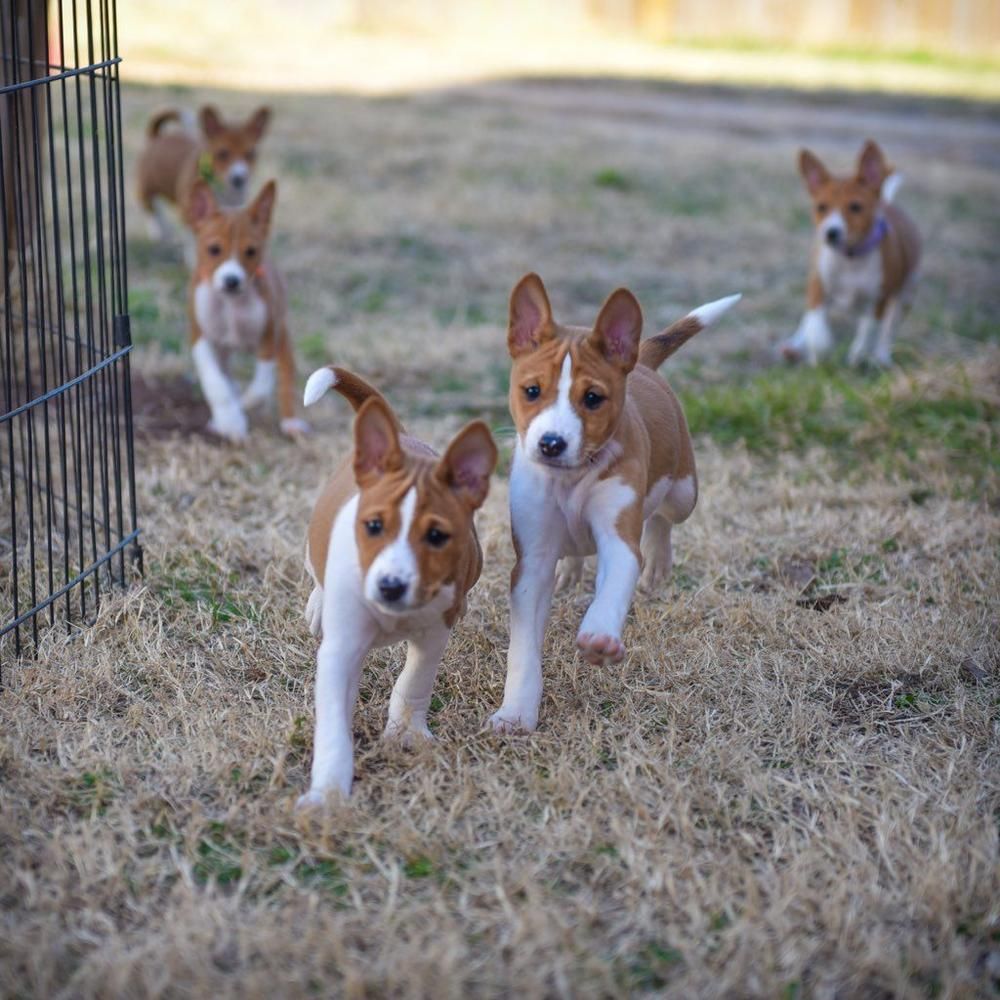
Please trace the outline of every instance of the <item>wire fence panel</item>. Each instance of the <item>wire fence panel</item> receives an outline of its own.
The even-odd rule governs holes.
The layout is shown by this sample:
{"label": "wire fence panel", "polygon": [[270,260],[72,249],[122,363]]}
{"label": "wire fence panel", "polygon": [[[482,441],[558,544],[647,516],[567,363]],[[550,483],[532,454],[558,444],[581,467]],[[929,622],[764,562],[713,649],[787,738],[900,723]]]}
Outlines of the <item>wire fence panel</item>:
{"label": "wire fence panel", "polygon": [[37,649],[41,628],[59,624],[70,630],[94,619],[107,586],[125,583],[134,567],[141,573],[135,496],[130,374],[131,337],[128,317],[118,45],[114,0],[4,0],[0,8],[0,266],[2,270],[0,350],[0,664]]}

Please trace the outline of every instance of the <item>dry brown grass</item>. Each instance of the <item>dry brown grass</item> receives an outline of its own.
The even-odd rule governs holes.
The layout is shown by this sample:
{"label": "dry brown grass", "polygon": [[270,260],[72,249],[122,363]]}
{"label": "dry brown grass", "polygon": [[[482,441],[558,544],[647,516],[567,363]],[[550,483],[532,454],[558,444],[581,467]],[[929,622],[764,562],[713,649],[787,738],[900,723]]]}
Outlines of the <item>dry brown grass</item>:
{"label": "dry brown grass", "polygon": [[[977,109],[847,105],[620,87],[534,84],[372,102],[338,98],[281,98],[265,164],[281,177],[277,247],[290,281],[300,355],[354,365],[380,382],[414,431],[439,444],[473,411],[504,427],[504,302],[512,281],[529,266],[544,273],[560,316],[583,321],[617,281],[636,287],[653,323],[735,289],[748,293],[737,314],[678,359],[670,377],[689,397],[711,392],[715,408],[773,383],[796,400],[796,381],[768,369],[767,347],[796,320],[807,236],[791,153],[803,139],[844,162],[870,129],[911,176],[903,197],[931,236],[925,290],[903,334],[903,372],[893,380],[826,373],[878,401],[844,446],[811,447],[783,430],[767,455],[752,441],[720,447],[721,415],[708,407],[698,449],[704,496],[678,536],[675,578],[658,595],[638,599],[626,633],[630,653],[622,668],[596,672],[575,658],[572,639],[587,597],[559,599],[549,625],[542,723],[535,736],[499,738],[480,729],[502,694],[510,555],[502,477],[481,519],[488,567],[444,660],[432,721],[439,743],[414,754],[378,742],[399,649],[372,656],[357,717],[356,797],[319,824],[292,814],[310,759],[314,644],[303,623],[302,533],[318,480],[348,444],[348,407],[325,400],[308,444],[291,448],[261,419],[243,452],[165,430],[172,408],[188,406],[181,267],[134,235],[131,276],[138,370],[161,389],[141,423],[138,486],[147,570],[144,582],[106,604],[99,623],[70,643],[50,636],[38,661],[9,670],[0,703],[0,994],[8,996],[613,995],[836,997],[989,995],[1000,975],[997,625],[1000,528],[995,496],[997,239],[996,124]],[[130,89],[125,112],[134,139],[147,112],[175,95]],[[914,443],[895,408],[912,402],[938,415]],[[894,433],[910,451],[898,463],[878,449]],[[980,441],[984,456],[978,477],[966,459]],[[227,95],[225,106],[255,104],[259,95]]]}

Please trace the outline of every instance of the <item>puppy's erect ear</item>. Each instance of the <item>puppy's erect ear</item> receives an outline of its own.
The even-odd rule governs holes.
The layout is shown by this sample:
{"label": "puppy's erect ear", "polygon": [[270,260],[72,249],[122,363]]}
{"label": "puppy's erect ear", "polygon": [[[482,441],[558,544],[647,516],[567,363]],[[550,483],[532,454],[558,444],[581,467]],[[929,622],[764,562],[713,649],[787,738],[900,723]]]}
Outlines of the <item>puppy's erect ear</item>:
{"label": "puppy's erect ear", "polygon": [[206,138],[211,139],[224,131],[225,126],[216,108],[211,105],[207,105],[201,108],[199,115],[200,123],[202,131]]}
{"label": "puppy's erect ear", "polygon": [[473,510],[478,509],[485,500],[488,493],[490,478],[497,462],[498,452],[487,425],[482,421],[474,421],[466,426],[452,441],[436,468],[436,476],[447,485]]}
{"label": "puppy's erect ear", "polygon": [[511,357],[515,358],[522,354],[535,349],[543,342],[551,338],[554,333],[550,303],[541,279],[536,273],[529,273],[520,279],[511,293],[509,309],[508,347]]}
{"label": "puppy's erect ear", "polygon": [[643,322],[641,307],[633,294],[625,288],[619,288],[610,295],[601,309],[588,342],[603,354],[606,360],[618,366],[627,373],[633,369],[637,361]]}
{"label": "puppy's erect ear", "polygon": [[829,173],[819,158],[808,149],[802,149],[799,155],[799,170],[810,194],[814,194],[830,177]]}
{"label": "puppy's erect ear", "polygon": [[277,195],[277,188],[276,181],[271,179],[263,187],[249,207],[248,211],[251,221],[258,225],[269,226]]}
{"label": "puppy's erect ear", "polygon": [[867,140],[859,156],[857,171],[857,179],[869,187],[880,190],[885,179],[891,171],[878,144],[872,140]]}
{"label": "puppy's erect ear", "polygon": [[204,179],[198,178],[193,185],[189,197],[187,216],[192,226],[197,227],[208,218],[219,213],[219,208],[212,189]]}
{"label": "puppy's erect ear", "polygon": [[396,422],[386,402],[382,398],[372,397],[367,400],[359,410],[354,423],[354,437],[355,443],[354,466],[355,479],[359,487],[365,488],[385,473],[398,470],[402,466],[403,456],[400,445]]}
{"label": "puppy's erect ear", "polygon": [[248,120],[245,126],[246,131],[250,133],[256,142],[260,141],[266,131],[270,120],[271,112],[270,108],[266,106],[262,106],[256,110]]}

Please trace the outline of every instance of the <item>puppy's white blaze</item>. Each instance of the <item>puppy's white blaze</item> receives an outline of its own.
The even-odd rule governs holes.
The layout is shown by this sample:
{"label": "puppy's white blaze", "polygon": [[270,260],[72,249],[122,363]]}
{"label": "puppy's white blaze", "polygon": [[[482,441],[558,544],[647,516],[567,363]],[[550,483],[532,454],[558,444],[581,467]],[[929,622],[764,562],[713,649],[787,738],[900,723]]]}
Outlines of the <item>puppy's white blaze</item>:
{"label": "puppy's white blaze", "polygon": [[419,583],[419,569],[415,554],[409,540],[417,499],[417,491],[415,485],[406,493],[400,506],[400,528],[396,538],[376,557],[368,571],[365,586],[365,597],[371,601],[380,604],[378,583],[382,577],[394,577],[407,585],[406,594],[399,607],[410,608]]}
{"label": "puppy's white blaze", "polygon": [[232,276],[236,278],[241,286],[245,283],[247,275],[244,269],[235,258],[230,258],[218,267],[213,274],[212,281],[213,286],[216,290],[221,291],[225,290],[225,281],[228,277]]}
{"label": "puppy's white blaze", "polygon": [[561,368],[556,401],[536,416],[528,427],[525,437],[526,452],[530,455],[536,455],[541,438],[548,433],[558,434],[567,442],[567,446],[561,457],[563,463],[570,466],[575,465],[579,460],[582,432],[582,423],[572,403],[571,397],[572,383],[572,358],[567,350]]}
{"label": "puppy's white blaze", "polygon": [[228,169],[227,176],[231,183],[238,179],[244,181],[248,178],[250,171],[247,161],[243,160],[238,160]]}
{"label": "puppy's white blaze", "polygon": [[704,328],[713,324],[742,298],[742,293],[737,293],[699,306],[690,313],[688,317],[697,319]]}
{"label": "puppy's white blaze", "polygon": [[847,226],[844,218],[839,210],[833,210],[819,223],[819,232],[825,240],[828,232],[834,229],[838,229],[845,237],[847,233]]}
{"label": "puppy's white blaze", "polygon": [[892,203],[896,196],[904,181],[904,177],[895,171],[887,177],[883,183],[881,191],[881,198],[884,203],[888,204]]}
{"label": "puppy's white blaze", "polygon": [[328,367],[323,367],[312,373],[307,381],[304,391],[303,404],[307,407],[314,403],[332,387],[337,383],[336,374]]}

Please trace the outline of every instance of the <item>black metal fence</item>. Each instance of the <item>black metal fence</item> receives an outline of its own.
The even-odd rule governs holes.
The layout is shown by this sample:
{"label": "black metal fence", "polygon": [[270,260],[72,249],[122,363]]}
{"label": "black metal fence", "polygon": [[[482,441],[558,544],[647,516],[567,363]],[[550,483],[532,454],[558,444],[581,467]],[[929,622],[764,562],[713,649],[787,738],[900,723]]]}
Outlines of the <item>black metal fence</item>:
{"label": "black metal fence", "polygon": [[129,360],[131,345],[127,300],[118,43],[114,0],[0,0],[0,266],[2,270],[0,355],[0,664],[37,649],[42,626],[62,624],[69,630],[94,619],[106,586],[125,582],[135,564],[141,573],[135,498]]}

